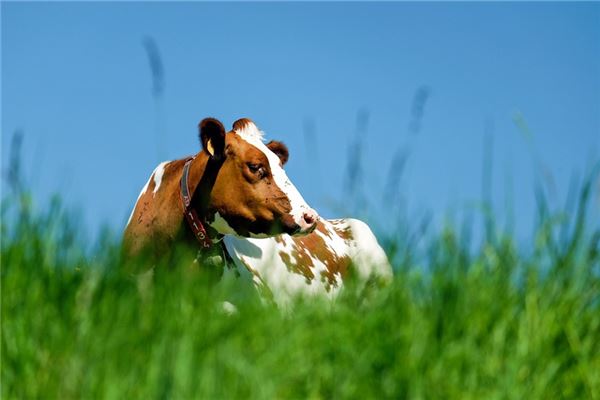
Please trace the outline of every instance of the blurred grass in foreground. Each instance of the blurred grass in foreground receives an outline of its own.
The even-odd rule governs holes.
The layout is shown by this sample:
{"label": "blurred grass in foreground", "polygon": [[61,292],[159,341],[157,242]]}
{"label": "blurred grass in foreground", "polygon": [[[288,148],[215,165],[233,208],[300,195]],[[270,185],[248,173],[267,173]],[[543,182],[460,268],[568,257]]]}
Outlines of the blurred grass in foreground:
{"label": "blurred grass in foreground", "polygon": [[[476,254],[469,254],[453,230],[448,228],[430,242],[428,273],[408,265],[398,268],[394,283],[365,303],[348,292],[332,308],[317,300],[298,304],[292,315],[286,317],[272,307],[261,305],[252,289],[225,284],[214,287],[176,272],[161,275],[149,296],[142,297],[131,280],[119,274],[118,244],[108,240],[86,257],[69,217],[56,201],[44,214],[34,215],[26,206],[16,224],[2,227],[2,398],[138,397],[213,398],[333,397],[548,398],[599,398],[600,388],[600,293],[598,235],[583,236],[562,251],[549,247],[548,233],[540,232],[531,257],[519,256],[510,237],[484,247]],[[240,312],[228,317],[220,310],[220,300],[235,298]],[[14,205],[5,200],[3,210]]]}
{"label": "blurred grass in foreground", "polygon": [[[120,273],[119,243],[107,233],[93,249],[81,239],[75,218],[55,199],[42,213],[33,211],[27,191],[16,189],[2,200],[2,295],[2,398],[421,398],[492,399],[600,398],[600,232],[586,228],[586,210],[590,195],[592,178],[581,190],[576,214],[557,219],[545,209],[526,256],[519,252],[512,236],[499,234],[473,252],[469,238],[450,226],[426,239],[426,253],[416,262],[406,246],[393,246],[399,239],[383,238],[396,262],[394,283],[365,301],[348,290],[332,305],[319,300],[299,301],[289,316],[261,302],[247,283],[225,282],[215,286],[185,274],[182,267],[158,275],[152,290],[141,295],[132,279]],[[240,310],[230,317],[223,312],[220,301],[231,299]]]}

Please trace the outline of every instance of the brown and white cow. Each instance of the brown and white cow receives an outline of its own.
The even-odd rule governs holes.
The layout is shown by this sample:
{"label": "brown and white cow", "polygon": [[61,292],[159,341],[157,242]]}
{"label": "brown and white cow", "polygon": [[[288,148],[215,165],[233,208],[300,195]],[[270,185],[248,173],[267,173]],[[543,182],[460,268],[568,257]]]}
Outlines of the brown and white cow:
{"label": "brown and white cow", "polygon": [[335,298],[351,268],[357,277],[364,281],[374,278],[389,280],[392,274],[387,257],[367,225],[355,219],[323,220],[310,208],[282,169],[288,158],[288,150],[282,143],[274,141],[264,144],[262,133],[250,119],[241,119],[235,122],[231,131],[226,133],[222,124],[216,119],[206,118],[199,125],[202,150],[193,157],[162,163],[155,169],[140,194],[125,229],[124,244],[129,253],[149,252],[157,260],[183,242],[190,248],[200,249],[205,242],[198,243],[195,231],[184,217],[186,210],[182,196],[185,181],[191,195],[189,209],[193,209],[213,245],[199,252],[198,268],[216,268],[212,263],[203,262],[208,258],[201,256],[223,253],[227,272],[235,272],[236,276],[250,278],[263,293],[268,293],[277,304],[284,305],[295,295],[320,293]]}

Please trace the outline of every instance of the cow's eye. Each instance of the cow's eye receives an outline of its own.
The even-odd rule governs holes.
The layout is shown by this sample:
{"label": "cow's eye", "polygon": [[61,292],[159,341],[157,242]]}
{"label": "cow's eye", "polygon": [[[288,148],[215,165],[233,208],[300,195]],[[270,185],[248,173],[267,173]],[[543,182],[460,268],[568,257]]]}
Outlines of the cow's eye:
{"label": "cow's eye", "polygon": [[267,175],[266,174],[266,169],[260,164],[248,163],[247,165],[250,171],[254,174],[261,178],[262,178]]}

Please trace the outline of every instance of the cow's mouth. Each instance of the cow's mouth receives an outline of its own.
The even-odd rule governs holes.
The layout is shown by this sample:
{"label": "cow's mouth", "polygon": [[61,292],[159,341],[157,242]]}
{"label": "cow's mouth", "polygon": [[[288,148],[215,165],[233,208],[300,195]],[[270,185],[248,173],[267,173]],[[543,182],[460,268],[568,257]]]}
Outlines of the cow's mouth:
{"label": "cow's mouth", "polygon": [[236,235],[243,237],[252,237],[256,238],[261,237],[265,238],[275,236],[281,234],[288,234],[292,236],[303,236],[311,233],[317,228],[318,218],[313,214],[303,217],[299,224],[291,214],[285,214],[274,220],[269,221],[265,220],[243,221],[233,221],[229,224],[235,229]]}

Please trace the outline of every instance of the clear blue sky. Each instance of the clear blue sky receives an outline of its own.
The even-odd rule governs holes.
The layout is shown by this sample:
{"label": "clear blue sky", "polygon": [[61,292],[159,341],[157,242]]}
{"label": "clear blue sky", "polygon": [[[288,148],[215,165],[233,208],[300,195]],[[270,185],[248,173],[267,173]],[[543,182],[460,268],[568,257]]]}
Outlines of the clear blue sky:
{"label": "clear blue sky", "polygon": [[[219,117],[228,127],[238,117],[249,116],[267,133],[267,137],[283,140],[290,149],[289,175],[306,198],[323,216],[332,217],[355,212],[344,199],[343,184],[350,145],[359,137],[364,174],[362,186],[369,198],[367,212],[373,223],[387,219],[391,205],[381,200],[391,162],[400,147],[409,145],[411,153],[398,188],[411,217],[430,209],[440,222],[449,210],[465,210],[481,199],[483,145],[486,126],[493,138],[493,166],[492,193],[499,217],[506,214],[505,199],[511,197],[519,232],[529,232],[534,212],[533,185],[537,162],[554,186],[553,202],[563,203],[572,174],[581,174],[600,153],[600,3],[255,3],[2,3],[2,158],[4,167],[11,134],[18,128],[25,133],[24,150],[27,176],[41,199],[58,190],[69,203],[80,208],[92,232],[102,223],[121,229],[140,190],[158,161],[157,131],[167,134],[160,156],[172,160],[198,151],[196,124],[205,116]],[[164,65],[166,90],[158,110],[152,96],[152,81],[147,54],[141,42],[147,34],[156,40]],[[532,147],[514,122],[515,117],[524,119],[532,136]],[[429,88],[420,112],[415,110],[415,95],[421,87]],[[365,130],[357,126],[357,115],[369,114]],[[420,120],[418,133],[410,135],[412,119]]]}

